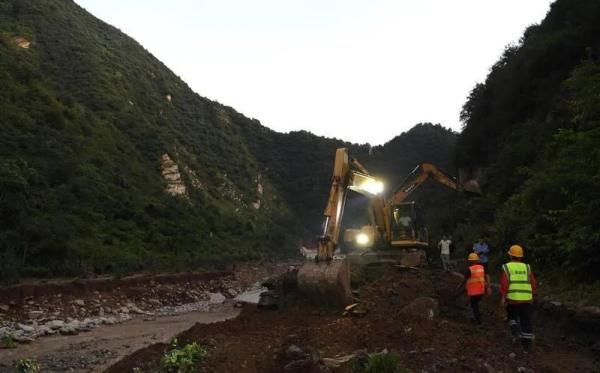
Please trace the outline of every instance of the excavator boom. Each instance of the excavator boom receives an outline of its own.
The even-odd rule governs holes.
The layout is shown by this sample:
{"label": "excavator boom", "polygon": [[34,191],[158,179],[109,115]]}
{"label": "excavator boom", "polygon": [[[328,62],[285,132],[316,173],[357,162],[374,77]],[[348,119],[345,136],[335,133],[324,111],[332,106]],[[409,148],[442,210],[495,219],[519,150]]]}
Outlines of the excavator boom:
{"label": "excavator boom", "polygon": [[348,189],[372,197],[383,191],[383,185],[370,175],[366,169],[357,161],[350,158],[346,148],[338,148],[336,152],[333,175],[328,199],[324,214],[324,222],[322,234],[319,238],[318,252],[314,263],[306,262],[300,269],[298,273],[298,285],[301,291],[322,303],[345,305],[351,300],[350,282],[350,269],[347,259],[334,259],[334,253],[338,246],[342,218]]}

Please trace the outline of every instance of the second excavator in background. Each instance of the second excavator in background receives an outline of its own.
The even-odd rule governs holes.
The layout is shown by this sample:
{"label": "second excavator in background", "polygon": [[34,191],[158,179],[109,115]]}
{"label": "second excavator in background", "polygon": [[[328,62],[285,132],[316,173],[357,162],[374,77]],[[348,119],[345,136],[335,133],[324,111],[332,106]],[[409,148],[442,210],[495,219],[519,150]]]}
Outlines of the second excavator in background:
{"label": "second excavator in background", "polygon": [[387,261],[399,263],[408,266],[416,266],[426,264],[426,254],[425,250],[429,245],[427,228],[419,224],[415,201],[406,202],[406,199],[426,181],[430,179],[458,192],[467,192],[473,194],[481,194],[480,186],[476,179],[464,179],[465,172],[460,172],[459,180],[432,164],[424,162],[418,165],[411,171],[389,199],[385,199],[381,194],[370,199],[369,212],[371,224],[358,229],[350,229],[345,232],[344,241],[354,247],[361,249],[372,249],[361,254],[376,261]]}

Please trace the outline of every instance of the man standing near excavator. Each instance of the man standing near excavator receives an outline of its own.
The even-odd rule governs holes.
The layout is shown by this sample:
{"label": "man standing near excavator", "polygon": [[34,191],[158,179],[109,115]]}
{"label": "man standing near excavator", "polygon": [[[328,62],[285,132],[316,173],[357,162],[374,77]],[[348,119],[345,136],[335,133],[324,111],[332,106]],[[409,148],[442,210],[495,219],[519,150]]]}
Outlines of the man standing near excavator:
{"label": "man standing near excavator", "polygon": [[509,263],[504,264],[501,276],[500,291],[502,299],[502,303],[506,308],[509,325],[512,335],[519,338],[525,351],[529,351],[532,341],[534,338],[532,321],[533,309],[533,301],[537,286],[537,282],[529,264],[523,263],[523,248],[519,245],[512,245],[508,252],[510,259]]}
{"label": "man standing near excavator", "polygon": [[449,270],[450,254],[450,246],[453,242],[450,240],[444,235],[438,244],[438,248],[440,248],[440,257],[444,271],[448,272]]}

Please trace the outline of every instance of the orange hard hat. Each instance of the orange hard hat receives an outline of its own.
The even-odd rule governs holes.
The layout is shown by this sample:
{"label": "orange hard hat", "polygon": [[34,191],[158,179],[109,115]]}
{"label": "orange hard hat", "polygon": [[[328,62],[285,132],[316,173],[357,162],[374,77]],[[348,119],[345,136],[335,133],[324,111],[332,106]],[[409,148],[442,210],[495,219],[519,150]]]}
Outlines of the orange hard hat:
{"label": "orange hard hat", "polygon": [[523,248],[519,245],[512,245],[509,250],[508,253],[510,256],[514,257],[521,258],[524,256],[523,252]]}
{"label": "orange hard hat", "polygon": [[477,253],[470,253],[468,256],[468,261],[478,261],[479,259],[479,257]]}

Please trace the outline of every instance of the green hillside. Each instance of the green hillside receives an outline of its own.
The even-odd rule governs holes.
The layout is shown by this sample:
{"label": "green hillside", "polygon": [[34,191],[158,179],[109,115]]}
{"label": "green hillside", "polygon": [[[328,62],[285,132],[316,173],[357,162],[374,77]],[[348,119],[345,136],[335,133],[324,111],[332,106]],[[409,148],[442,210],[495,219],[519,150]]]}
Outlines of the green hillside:
{"label": "green hillside", "polygon": [[485,82],[475,87],[463,109],[464,129],[460,137],[457,150],[460,164],[483,167],[485,171],[485,197],[464,216],[469,222],[458,229],[460,236],[487,234],[501,251],[516,241],[526,246],[528,258],[545,271],[559,270],[572,276],[599,279],[600,213],[600,61],[600,2],[593,0],[557,0],[541,24],[528,27],[518,45],[508,47],[501,58],[493,67]]}
{"label": "green hillside", "polygon": [[12,0],[0,2],[0,237],[0,278],[9,282],[21,276],[63,276],[155,270],[174,270],[210,268],[234,261],[293,256],[301,240],[309,239],[318,233],[327,196],[335,147],[349,146],[353,155],[395,183],[419,162],[432,160],[450,168],[457,135],[439,126],[421,125],[380,147],[354,145],[301,132],[282,134],[268,129],[228,107],[198,96],[180,79],[135,41],[94,17],[69,0]]}
{"label": "green hillside", "polygon": [[[194,94],[189,87],[132,39],[91,16],[72,2],[56,1],[7,1],[0,3],[1,54],[0,76],[3,86],[0,96],[0,116],[2,162],[0,168],[0,247],[4,257],[5,273],[13,268],[26,275],[48,275],[137,270],[147,268],[214,265],[233,259],[250,259],[273,254],[282,255],[292,247],[286,235],[294,235],[295,223],[284,202],[276,199],[277,193],[265,178],[261,180],[264,192],[260,210],[251,205],[258,199],[257,186],[260,167],[229,118],[228,109]],[[179,197],[166,194],[167,183],[161,174],[164,170],[163,157],[169,157],[177,166],[186,189]],[[18,46],[19,37],[31,42],[27,49]]]}

